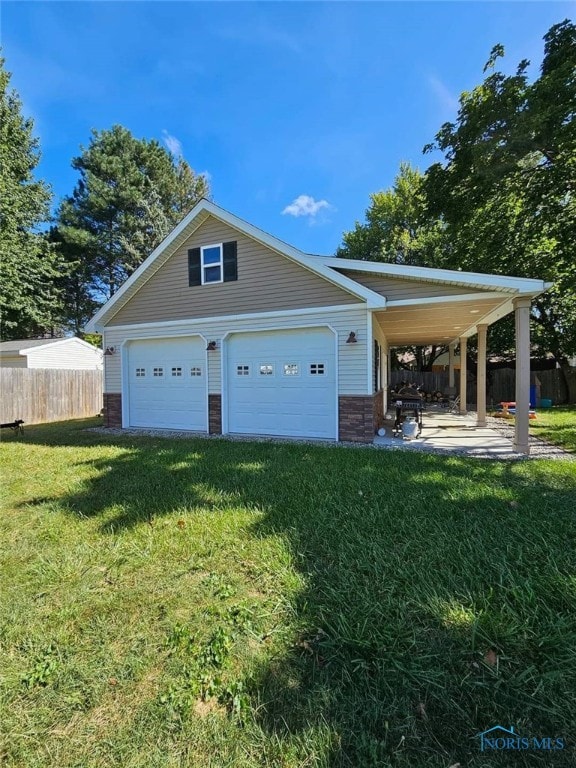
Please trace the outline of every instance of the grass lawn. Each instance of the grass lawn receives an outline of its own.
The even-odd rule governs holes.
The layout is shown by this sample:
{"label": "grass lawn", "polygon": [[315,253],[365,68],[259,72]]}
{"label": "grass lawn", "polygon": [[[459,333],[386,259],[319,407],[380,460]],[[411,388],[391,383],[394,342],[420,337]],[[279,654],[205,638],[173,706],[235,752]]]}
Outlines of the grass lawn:
{"label": "grass lawn", "polygon": [[569,451],[576,453],[576,406],[571,405],[567,406],[556,406],[550,409],[538,409],[537,415],[537,419],[530,423],[531,431],[533,435],[546,441],[560,446]]}
{"label": "grass lawn", "polygon": [[[576,765],[576,463],[563,461],[493,462],[423,454],[301,445],[107,436],[85,431],[89,421],[27,428],[24,440],[7,436],[2,445],[3,508],[0,519],[0,765],[30,768],[263,768],[377,768],[531,766],[562,767]],[[513,726],[521,736],[564,737],[566,749],[481,755],[477,733],[497,724]]]}

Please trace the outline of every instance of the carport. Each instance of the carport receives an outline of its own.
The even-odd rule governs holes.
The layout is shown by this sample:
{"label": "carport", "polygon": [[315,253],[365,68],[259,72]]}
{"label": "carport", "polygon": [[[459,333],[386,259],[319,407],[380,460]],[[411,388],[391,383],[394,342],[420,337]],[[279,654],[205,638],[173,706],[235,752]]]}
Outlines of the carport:
{"label": "carport", "polygon": [[[421,297],[417,299],[387,300],[386,309],[374,311],[373,317],[387,340],[389,347],[440,345],[449,347],[449,386],[455,386],[454,360],[456,347],[460,352],[459,390],[460,394],[459,412],[463,415],[467,413],[466,391],[467,373],[466,358],[468,339],[477,335],[477,408],[476,427],[483,430],[486,426],[486,382],[487,328],[511,312],[515,317],[516,386],[515,394],[516,407],[514,451],[529,454],[530,318],[531,300],[551,286],[543,281],[503,276],[465,273],[416,267],[408,269],[420,285],[427,280],[437,285],[471,287],[471,277],[478,280],[478,292]],[[389,274],[397,265],[385,265]],[[402,267],[402,274],[406,275],[406,267]]]}

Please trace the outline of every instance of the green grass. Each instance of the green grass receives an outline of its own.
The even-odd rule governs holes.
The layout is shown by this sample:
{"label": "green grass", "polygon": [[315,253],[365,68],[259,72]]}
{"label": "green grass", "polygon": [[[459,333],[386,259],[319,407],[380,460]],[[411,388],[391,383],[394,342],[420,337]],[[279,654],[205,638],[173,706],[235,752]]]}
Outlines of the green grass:
{"label": "green grass", "polygon": [[[576,463],[564,461],[501,463],[424,454],[280,444],[107,436],[85,431],[86,421],[27,428],[24,439],[8,437],[1,447],[4,504],[0,519],[0,763],[11,768],[145,768],[288,768],[465,767],[574,765],[576,693]],[[564,752],[480,755],[477,733],[496,724],[513,725],[522,736],[564,736],[568,745]]]}
{"label": "green grass", "polygon": [[531,430],[533,435],[553,444],[558,445],[571,452],[576,453],[576,406],[572,405],[568,406],[556,406],[550,409],[538,409],[537,414],[537,419],[530,422]]}

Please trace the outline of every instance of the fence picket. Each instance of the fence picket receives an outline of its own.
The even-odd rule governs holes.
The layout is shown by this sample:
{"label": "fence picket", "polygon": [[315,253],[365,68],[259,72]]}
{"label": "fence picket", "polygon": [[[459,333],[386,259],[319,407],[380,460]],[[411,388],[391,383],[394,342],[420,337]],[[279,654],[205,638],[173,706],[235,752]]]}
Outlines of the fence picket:
{"label": "fence picket", "polygon": [[101,412],[103,401],[103,371],[81,370],[7,368],[0,368],[0,421],[4,423],[22,419],[28,424],[34,424],[93,416]]}

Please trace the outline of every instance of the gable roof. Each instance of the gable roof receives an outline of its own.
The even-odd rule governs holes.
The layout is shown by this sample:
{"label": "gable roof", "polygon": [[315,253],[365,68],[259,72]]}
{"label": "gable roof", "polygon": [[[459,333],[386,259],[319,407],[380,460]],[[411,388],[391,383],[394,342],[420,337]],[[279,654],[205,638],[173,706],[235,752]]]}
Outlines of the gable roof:
{"label": "gable roof", "polygon": [[322,259],[306,254],[275,237],[252,225],[208,200],[202,198],[187,215],[144,261],[107,303],[103,305],[86,326],[86,331],[93,332],[103,327],[109,317],[117,312],[152,276],[198,228],[210,215],[227,224],[247,236],[275,251],[365,302],[369,308],[384,308],[387,300],[375,292],[324,264]]}
{"label": "gable roof", "polygon": [[63,338],[29,339],[15,340],[0,342],[0,355],[9,356],[14,356],[18,354],[25,356],[37,350],[56,345],[68,344],[71,342],[82,345],[92,350],[96,353],[101,353],[101,350],[85,341],[76,337],[67,337]]}
{"label": "gable roof", "polygon": [[345,272],[349,271],[364,272],[405,280],[457,286],[478,291],[485,291],[512,296],[537,296],[553,285],[540,280],[516,277],[401,265],[388,263],[317,256],[305,253],[245,221],[203,197],[123,284],[110,300],[100,308],[86,326],[87,332],[98,332],[138,291],[205,221],[210,215],[232,227],[241,233],[264,245],[365,302],[368,309],[382,310],[388,307],[419,303],[414,301],[387,301],[386,297],[363,285]]}

